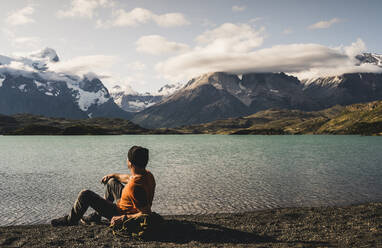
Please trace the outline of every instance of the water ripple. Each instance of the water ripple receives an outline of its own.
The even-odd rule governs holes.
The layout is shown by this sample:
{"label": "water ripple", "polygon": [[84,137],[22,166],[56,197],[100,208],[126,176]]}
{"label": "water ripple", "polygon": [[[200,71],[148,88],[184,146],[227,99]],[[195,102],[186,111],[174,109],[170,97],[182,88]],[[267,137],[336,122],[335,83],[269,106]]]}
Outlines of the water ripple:
{"label": "water ripple", "polygon": [[102,176],[109,173],[126,171],[125,161],[128,148],[136,144],[150,148],[150,159],[149,168],[154,174],[158,183],[153,206],[153,210],[163,214],[201,214],[225,212],[239,212],[259,209],[298,206],[341,205],[369,201],[382,201],[382,195],[382,137],[334,136],[263,136],[175,135],[161,136],[136,136],[96,136],[74,137],[44,136],[0,137],[0,225],[10,225],[46,223],[51,219],[68,213],[79,191],[85,188],[89,188],[102,195],[104,190],[100,182]]}

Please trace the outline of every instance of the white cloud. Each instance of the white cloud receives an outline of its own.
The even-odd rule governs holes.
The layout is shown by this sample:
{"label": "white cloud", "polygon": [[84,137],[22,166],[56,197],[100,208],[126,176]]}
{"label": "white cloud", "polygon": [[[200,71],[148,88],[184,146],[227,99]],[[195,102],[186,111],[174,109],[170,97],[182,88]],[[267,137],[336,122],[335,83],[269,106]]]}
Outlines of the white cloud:
{"label": "white cloud", "polygon": [[341,75],[345,73],[350,73],[367,72],[380,73],[382,72],[382,68],[372,64],[366,64],[356,65],[360,62],[354,56],[361,54],[366,51],[366,45],[361,39],[357,39],[357,41],[352,43],[348,46],[342,46],[335,48],[331,48],[339,54],[343,55],[344,59],[333,65],[319,65],[308,68],[299,72],[293,74],[301,79],[305,79],[321,77],[328,76],[336,76]]}
{"label": "white cloud", "polygon": [[[130,83],[125,81],[127,80],[118,80],[118,85],[117,82],[114,82],[114,84],[108,85],[108,83],[105,83],[109,91],[109,93],[118,93],[123,92],[126,94],[134,95],[139,94],[139,93],[132,88],[129,84]],[[114,96],[114,101],[119,105],[121,104],[122,98],[121,96]]]}
{"label": "white cloud", "polygon": [[146,65],[140,61],[137,61],[127,64],[127,66],[130,70],[137,71],[142,71],[146,69]]}
{"label": "white cloud", "polygon": [[154,55],[160,55],[168,53],[181,52],[187,51],[189,48],[187,44],[169,41],[165,38],[161,36],[157,35],[151,35],[147,36],[144,36],[140,38],[139,39],[136,43],[136,47],[137,51]]}
{"label": "white cloud", "polygon": [[27,66],[24,64],[19,62],[13,61],[9,64],[5,65],[0,65],[0,73],[8,73],[17,75],[28,76],[35,72],[34,69],[29,66]]}
{"label": "white cloud", "polygon": [[29,36],[31,37],[24,36],[26,37],[15,37],[12,41],[12,45],[15,47],[21,47],[36,48],[40,47],[41,43],[41,39],[38,37]]}
{"label": "white cloud", "polygon": [[21,9],[10,13],[6,18],[6,23],[11,26],[22,25],[35,22],[35,20],[34,19],[30,17],[34,12],[34,8],[32,6],[28,6]]}
{"label": "white cloud", "polygon": [[[141,73],[134,73],[127,76],[115,75],[115,74],[111,77],[106,78],[102,80],[104,84],[108,89],[112,89],[111,91],[127,91],[132,94],[137,94],[137,93],[134,89],[141,87],[147,84],[147,82],[145,79],[145,74]],[[113,90],[114,85],[115,86],[120,86],[120,89],[115,89]]]}
{"label": "white cloud", "polygon": [[353,43],[349,46],[344,47],[340,47],[340,49],[344,50],[345,54],[346,54],[350,57],[353,58],[357,55],[361,54],[362,52],[366,51],[366,46],[364,42],[359,38],[358,38],[356,42]]}
{"label": "white cloud", "polygon": [[216,24],[210,20],[206,18],[201,21],[201,25],[205,27],[211,28],[216,26]]}
{"label": "white cloud", "polygon": [[12,46],[18,49],[21,49],[34,50],[42,47],[41,46],[42,41],[39,37],[33,36],[17,36],[12,30],[7,28],[3,28],[2,31],[5,36],[9,41]]}
{"label": "white cloud", "polygon": [[361,64],[360,66],[356,66],[353,64],[347,64],[345,61],[345,64],[341,66],[338,65],[331,68],[327,67],[318,68],[314,68],[296,73],[291,73],[292,75],[297,77],[300,79],[309,79],[323,77],[333,76],[337,76],[342,75],[346,73],[381,73],[382,69],[379,67],[375,65],[371,64]]}
{"label": "white cloud", "polygon": [[288,73],[299,72],[314,67],[334,66],[343,61],[346,57],[329,48],[316,44],[293,44],[289,45],[280,45],[251,52],[209,52],[203,49],[197,50],[171,58],[162,63],[158,64],[156,68],[169,79],[181,80],[180,75],[185,79],[197,76],[204,73],[218,71],[223,71],[233,73],[242,74],[252,72],[290,72]]}
{"label": "white cloud", "polygon": [[241,6],[235,5],[233,6],[232,7],[232,11],[237,12],[241,12],[245,10],[246,8],[246,6]]}
{"label": "white cloud", "polygon": [[247,24],[239,24],[225,23],[215,29],[207,31],[197,37],[196,40],[199,44],[206,45],[204,48],[197,47],[197,49],[202,49],[208,52],[247,52],[256,47],[262,45],[264,39],[263,34],[264,28],[256,30],[251,26]]}
{"label": "white cloud", "polygon": [[249,23],[253,23],[258,22],[264,19],[263,17],[255,17],[257,18],[253,18],[249,20]]}
{"label": "white cloud", "polygon": [[114,12],[114,18],[112,22],[112,26],[137,26],[137,25],[146,23],[150,20],[151,20],[153,14],[150,10],[140,8],[136,8],[129,12],[127,12],[122,9],[120,9]]}
{"label": "white cloud", "polygon": [[289,28],[285,28],[282,33],[286,35],[292,34],[293,33],[293,29]]}
{"label": "white cloud", "polygon": [[168,80],[177,81],[188,80],[204,73],[220,71],[239,74],[237,75],[254,72],[283,72],[295,75],[301,78],[334,75],[339,75],[348,72],[381,72],[382,69],[376,66],[368,65],[357,66],[354,56],[361,53],[366,49],[363,42],[360,38],[354,43],[349,46],[345,46],[334,48],[312,43],[306,44],[297,44],[279,45],[268,48],[255,50],[262,44],[264,38],[261,31],[244,24],[237,25],[228,23],[221,26],[215,29],[204,33],[196,38],[199,45],[182,54],[171,57],[157,64],[155,68],[160,75]]}
{"label": "white cloud", "polygon": [[338,18],[334,18],[328,21],[320,21],[309,26],[308,28],[311,29],[325,29],[331,27],[332,25],[341,21],[342,20]]}
{"label": "white cloud", "polygon": [[183,26],[189,24],[189,23],[186,19],[183,14],[179,13],[166,13],[168,14],[157,15],[153,16],[154,21],[156,22],[158,26],[165,27],[172,27]]}
{"label": "white cloud", "polygon": [[82,56],[73,58],[69,60],[52,63],[47,64],[50,70],[57,72],[67,73],[76,75],[81,76],[90,72],[96,73],[100,78],[109,77],[110,75],[108,69],[112,67],[118,60],[118,58],[114,56],[100,55],[93,55],[89,56]]}
{"label": "white cloud", "polygon": [[34,72],[35,70],[35,69],[28,65],[24,63],[17,61],[11,61],[10,64],[2,66],[5,68],[5,67],[8,68],[16,70],[20,70],[28,72]]}
{"label": "white cloud", "polygon": [[189,22],[182,13],[169,13],[158,15],[147,9],[141,8],[135,8],[128,12],[123,9],[120,9],[113,11],[113,16],[111,20],[104,21],[98,20],[97,23],[97,27],[102,27],[106,28],[111,27],[133,27],[153,21],[159,26],[164,27],[174,27],[188,25]]}
{"label": "white cloud", "polygon": [[59,10],[56,15],[60,18],[67,18],[76,17],[87,18],[91,19],[94,15],[97,8],[106,7],[110,7],[114,5],[114,2],[111,0],[71,0],[70,7],[66,10]]}
{"label": "white cloud", "polygon": [[133,74],[125,78],[125,82],[129,85],[135,86],[136,85],[144,85],[148,83],[145,80],[145,75],[142,73],[135,73],[137,74]]}

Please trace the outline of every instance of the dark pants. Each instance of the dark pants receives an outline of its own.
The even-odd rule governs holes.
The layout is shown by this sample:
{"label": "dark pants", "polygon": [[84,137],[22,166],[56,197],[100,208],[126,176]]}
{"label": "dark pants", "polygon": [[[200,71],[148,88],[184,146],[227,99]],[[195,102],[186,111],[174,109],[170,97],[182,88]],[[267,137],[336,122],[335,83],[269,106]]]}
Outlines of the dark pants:
{"label": "dark pants", "polygon": [[90,205],[98,214],[110,220],[114,216],[120,215],[117,206],[113,202],[118,200],[121,198],[122,190],[124,187],[124,185],[118,181],[112,178],[107,182],[105,192],[105,197],[103,198],[97,194],[90,190],[84,190],[80,192],[70,212],[68,220],[73,223],[77,223],[85,213]]}

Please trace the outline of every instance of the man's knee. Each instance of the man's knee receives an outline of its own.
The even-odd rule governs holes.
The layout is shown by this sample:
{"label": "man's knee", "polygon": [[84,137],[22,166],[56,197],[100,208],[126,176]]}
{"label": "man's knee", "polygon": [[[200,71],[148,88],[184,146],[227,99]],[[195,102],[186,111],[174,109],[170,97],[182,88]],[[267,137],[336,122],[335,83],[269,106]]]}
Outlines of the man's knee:
{"label": "man's knee", "polygon": [[112,201],[116,200],[120,198],[121,192],[123,188],[124,187],[122,183],[116,179],[112,178],[107,182],[105,189],[105,199]]}
{"label": "man's knee", "polygon": [[94,192],[90,190],[86,189],[82,190],[79,194],[78,198],[82,198],[82,199],[91,197],[92,194],[94,194]]}
{"label": "man's knee", "polygon": [[120,184],[120,183],[117,179],[113,178],[110,178],[107,183],[107,186],[111,186],[112,187],[116,185],[116,184]]}

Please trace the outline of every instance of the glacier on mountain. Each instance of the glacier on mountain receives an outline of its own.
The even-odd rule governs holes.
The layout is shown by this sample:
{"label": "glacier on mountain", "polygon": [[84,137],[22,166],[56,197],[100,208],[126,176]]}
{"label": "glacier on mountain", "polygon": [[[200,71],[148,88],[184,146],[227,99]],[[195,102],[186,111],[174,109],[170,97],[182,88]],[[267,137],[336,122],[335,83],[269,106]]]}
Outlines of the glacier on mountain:
{"label": "glacier on mountain", "polygon": [[80,109],[84,111],[87,111],[91,105],[95,104],[100,105],[108,101],[109,100],[108,93],[106,89],[107,88],[100,89],[100,90],[96,92],[92,92],[86,91],[80,88],[80,87],[76,82],[68,83],[67,81],[67,87],[73,90],[76,99]]}
{"label": "glacier on mountain", "polygon": [[[44,101],[48,101],[39,98],[37,94],[41,94],[49,97],[58,104],[63,104],[71,101],[77,105],[78,111],[82,111],[84,117],[89,116],[90,110],[93,114],[92,116],[98,115],[113,116],[125,118],[128,114],[115,105],[107,89],[98,78],[96,74],[90,72],[83,75],[77,75],[73,73],[65,73],[53,70],[55,64],[61,63],[56,52],[50,48],[45,48],[43,50],[29,54],[16,56],[13,57],[0,55],[0,88],[8,99],[13,93],[9,89],[18,88],[21,92],[26,94],[25,97],[30,97]],[[27,106],[23,103],[25,107],[20,106],[18,108],[13,108],[16,113],[20,111],[30,111],[23,108],[29,109],[34,107]],[[75,116],[82,115],[76,110],[69,110],[70,107],[66,107],[68,112],[64,117],[71,117],[69,111],[76,112]],[[5,106],[8,102],[4,101],[4,106],[0,106],[3,112],[12,111],[9,107]],[[57,109],[54,115],[60,116],[60,109]],[[47,106],[47,111],[51,112],[54,111]],[[37,105],[33,111],[39,112]],[[107,107],[97,108],[106,105]],[[7,85],[6,89],[3,85]],[[12,112],[6,114],[12,114]]]}
{"label": "glacier on mountain", "polygon": [[[48,48],[43,49],[43,50],[19,57],[14,58],[5,56],[0,56],[0,73],[5,77],[1,79],[1,84],[5,80],[6,74],[19,75],[26,77],[35,77],[36,75],[40,78],[48,81],[45,83],[35,80],[34,82],[39,90],[44,92],[45,95],[56,96],[59,94],[51,92],[52,88],[48,80],[55,81],[64,81],[69,89],[71,89],[80,109],[87,112],[87,109],[94,104],[101,105],[109,100],[108,92],[105,87],[96,92],[89,92],[82,89],[79,85],[81,80],[85,78],[91,81],[97,78],[96,74],[90,72],[86,74],[82,78],[76,75],[57,73],[49,70],[49,63],[59,63],[59,58],[55,50]],[[22,91],[26,91],[26,85],[24,84],[17,87]]]}
{"label": "glacier on mountain", "polygon": [[3,79],[0,74],[0,89],[2,87],[3,83],[3,81],[5,80],[5,76]]}

